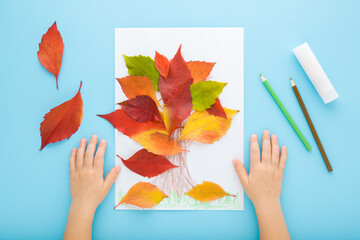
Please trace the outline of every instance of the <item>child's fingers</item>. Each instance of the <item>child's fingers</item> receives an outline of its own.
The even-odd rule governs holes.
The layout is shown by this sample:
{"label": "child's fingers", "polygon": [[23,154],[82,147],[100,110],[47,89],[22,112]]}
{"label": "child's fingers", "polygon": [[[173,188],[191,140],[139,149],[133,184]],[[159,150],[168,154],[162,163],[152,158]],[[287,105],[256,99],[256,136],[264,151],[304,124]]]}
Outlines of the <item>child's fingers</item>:
{"label": "child's fingers", "polygon": [[77,149],[76,159],[75,164],[76,162],[76,169],[81,169],[83,166],[83,159],[84,157],[86,144],[87,140],[84,138],[82,138],[80,142],[78,150]]}
{"label": "child's fingers", "polygon": [[121,170],[121,167],[119,166],[114,166],[116,167],[112,168],[106,177],[104,181],[104,189],[106,193],[106,195],[115,181]]}
{"label": "child's fingers", "polygon": [[286,146],[282,146],[281,149],[280,159],[279,164],[279,168],[282,173],[284,170],[287,158],[287,150]]}
{"label": "child's fingers", "polygon": [[106,140],[102,139],[99,144],[97,151],[95,155],[94,164],[94,168],[99,171],[103,172],[104,159],[105,151],[107,143]]}
{"label": "child's fingers", "polygon": [[267,130],[266,129],[263,133],[262,151],[262,163],[267,163],[265,164],[271,163],[271,149],[270,136],[270,132]]}
{"label": "child's fingers", "polygon": [[242,163],[242,162],[238,161],[240,160],[234,159],[233,162],[236,172],[238,176],[243,187],[244,187],[244,189],[248,182],[248,175],[246,170]]}
{"label": "child's fingers", "polygon": [[69,166],[70,170],[70,174],[76,173],[75,172],[75,168],[76,170],[75,165],[76,155],[77,149],[75,148],[73,148],[70,156]]}
{"label": "child's fingers", "polygon": [[98,138],[98,136],[97,135],[93,135],[91,138],[86,150],[84,162],[84,168],[88,168],[89,169],[93,167],[94,157],[96,146]]}
{"label": "child's fingers", "polygon": [[257,135],[253,134],[252,133],[250,140],[250,171],[259,164],[260,164],[260,152]]}
{"label": "child's fingers", "polygon": [[271,162],[274,167],[278,167],[279,165],[279,150],[278,139],[276,135],[272,135],[271,138],[271,153],[272,157],[271,158]]}

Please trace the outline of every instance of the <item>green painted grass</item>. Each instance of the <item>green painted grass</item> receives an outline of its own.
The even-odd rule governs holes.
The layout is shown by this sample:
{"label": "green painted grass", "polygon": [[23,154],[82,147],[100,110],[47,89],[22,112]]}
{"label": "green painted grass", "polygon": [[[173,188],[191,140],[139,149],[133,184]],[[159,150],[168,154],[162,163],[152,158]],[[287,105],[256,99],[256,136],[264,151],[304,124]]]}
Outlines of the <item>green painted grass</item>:
{"label": "green painted grass", "polygon": [[[200,202],[184,194],[180,199],[172,190],[167,199],[166,197],[157,207],[163,209],[172,209],[177,210],[175,209],[202,210],[238,210],[242,208],[242,204],[241,204],[239,195],[240,194],[236,193],[236,197],[230,196],[226,196],[217,200],[209,202]],[[116,198],[116,202],[120,201],[124,195],[121,191],[119,191]]]}

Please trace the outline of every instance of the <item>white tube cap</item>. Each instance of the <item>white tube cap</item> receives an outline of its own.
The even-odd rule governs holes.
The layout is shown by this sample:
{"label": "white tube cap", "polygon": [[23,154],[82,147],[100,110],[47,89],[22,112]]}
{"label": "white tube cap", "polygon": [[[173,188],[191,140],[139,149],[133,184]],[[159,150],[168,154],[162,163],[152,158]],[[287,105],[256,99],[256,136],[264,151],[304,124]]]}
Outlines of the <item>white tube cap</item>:
{"label": "white tube cap", "polygon": [[294,53],[307,75],[311,81],[324,102],[326,104],[338,98],[339,96],[320,64],[317,59],[307,42],[306,42],[292,50]]}

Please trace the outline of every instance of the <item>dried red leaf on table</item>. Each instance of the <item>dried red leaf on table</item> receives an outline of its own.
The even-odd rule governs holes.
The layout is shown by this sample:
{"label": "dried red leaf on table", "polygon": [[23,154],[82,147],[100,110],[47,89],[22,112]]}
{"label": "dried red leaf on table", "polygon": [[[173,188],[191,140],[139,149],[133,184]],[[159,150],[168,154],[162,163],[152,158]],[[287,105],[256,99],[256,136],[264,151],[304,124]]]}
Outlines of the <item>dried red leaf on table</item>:
{"label": "dried red leaf on table", "polygon": [[98,116],[103,118],[110,122],[117,130],[130,137],[131,137],[140,133],[151,130],[165,130],[165,125],[161,122],[154,122],[150,121],[144,122],[139,122],[135,120],[128,116],[124,110],[125,109],[118,109],[111,113],[103,115],[98,115]]}
{"label": "dried red leaf on table", "polygon": [[56,77],[56,85],[58,90],[58,76],[61,66],[64,46],[62,38],[60,33],[57,28],[56,22],[55,22],[42,37],[41,41],[39,45],[39,51],[37,52],[40,63],[50,72]]}
{"label": "dried red leaf on table", "polygon": [[121,102],[120,104],[128,116],[135,120],[139,122],[152,121],[162,121],[162,119],[157,106],[153,99],[148,96],[144,95],[140,95],[130,99],[126,101]]}
{"label": "dried red leaf on table", "polygon": [[45,114],[43,122],[40,124],[41,140],[41,146],[40,150],[42,150],[47,144],[56,142],[66,139],[70,138],[78,129],[81,123],[83,115],[83,103],[80,91],[82,85],[81,81],[79,89],[76,95],[71,99],[52,109],[46,114]]}
{"label": "dried red leaf on table", "polygon": [[118,206],[123,203],[135,205],[142,208],[151,208],[159,204],[163,199],[168,197],[168,196],[164,194],[161,190],[151,183],[139,182],[138,183],[131,187],[127,193],[121,200],[114,208]]}
{"label": "dried red leaf on table", "polygon": [[217,98],[215,103],[208,109],[207,108],[208,113],[215,116],[222,117],[226,119],[227,117],[225,112],[221,104],[219,99]]}
{"label": "dried red leaf on table", "polygon": [[144,177],[146,177],[150,178],[158,175],[172,168],[179,167],[174,165],[168,160],[168,159],[163,156],[154,154],[149,152],[145,149],[142,149],[137,152],[131,157],[127,160],[125,160],[118,155],[117,155],[122,161],[127,168],[136,173]]}
{"label": "dried red leaf on table", "polygon": [[155,53],[155,57],[154,62],[155,60],[155,66],[159,72],[163,77],[167,78],[169,71],[169,64],[170,64],[168,59],[164,56],[160,54],[156,51]]}
{"label": "dried red leaf on table", "polygon": [[194,83],[200,82],[201,81],[205,81],[209,75],[213,68],[215,64],[214,62],[195,61],[191,61],[187,62],[187,64],[188,67],[191,72],[191,75],[194,80]]}
{"label": "dried red leaf on table", "polygon": [[192,79],[190,70],[188,68],[186,63],[183,58],[181,54],[181,44],[178,50],[174,57],[170,62],[169,67],[169,72],[166,78],[159,76],[159,89],[165,104],[169,99],[175,95],[175,93],[185,88],[189,88],[193,81]]}

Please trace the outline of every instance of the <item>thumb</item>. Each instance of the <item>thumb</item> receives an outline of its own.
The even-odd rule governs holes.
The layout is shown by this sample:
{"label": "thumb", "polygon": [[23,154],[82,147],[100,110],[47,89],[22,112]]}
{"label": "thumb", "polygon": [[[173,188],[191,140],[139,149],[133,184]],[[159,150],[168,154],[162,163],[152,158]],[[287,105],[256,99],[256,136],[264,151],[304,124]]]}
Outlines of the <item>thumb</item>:
{"label": "thumb", "polygon": [[244,189],[248,183],[248,175],[246,170],[243,164],[239,160],[235,159],[234,158],[233,162],[235,170],[238,176],[243,187]]}
{"label": "thumb", "polygon": [[114,166],[116,167],[112,168],[106,177],[104,181],[104,188],[107,194],[107,192],[108,192],[115,181],[121,170],[121,167],[119,166]]}

